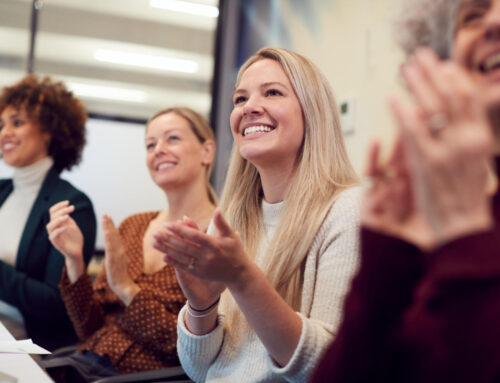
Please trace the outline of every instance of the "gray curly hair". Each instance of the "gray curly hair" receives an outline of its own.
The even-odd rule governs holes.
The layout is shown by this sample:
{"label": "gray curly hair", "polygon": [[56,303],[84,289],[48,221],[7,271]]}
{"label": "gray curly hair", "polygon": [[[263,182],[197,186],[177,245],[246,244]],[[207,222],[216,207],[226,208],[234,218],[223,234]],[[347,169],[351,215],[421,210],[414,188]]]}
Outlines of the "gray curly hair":
{"label": "gray curly hair", "polygon": [[445,59],[450,58],[455,30],[455,13],[462,0],[404,0],[396,18],[394,25],[394,33],[396,42],[408,56],[411,56],[418,47],[425,46],[432,48],[441,58]]}

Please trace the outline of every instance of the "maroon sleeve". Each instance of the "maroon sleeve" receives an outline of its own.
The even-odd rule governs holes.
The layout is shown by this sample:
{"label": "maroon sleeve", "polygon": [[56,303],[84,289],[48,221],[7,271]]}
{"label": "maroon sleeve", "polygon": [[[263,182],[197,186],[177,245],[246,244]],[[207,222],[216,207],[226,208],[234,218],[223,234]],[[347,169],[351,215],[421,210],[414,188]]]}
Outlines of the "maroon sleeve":
{"label": "maroon sleeve", "polygon": [[314,375],[313,382],[352,382],[371,381],[370,377],[377,365],[379,358],[384,357],[383,352],[389,336],[401,318],[404,311],[411,303],[413,290],[421,275],[423,258],[418,248],[401,240],[362,228],[361,233],[361,267],[354,280],[345,302],[343,322],[334,341],[325,354]]}

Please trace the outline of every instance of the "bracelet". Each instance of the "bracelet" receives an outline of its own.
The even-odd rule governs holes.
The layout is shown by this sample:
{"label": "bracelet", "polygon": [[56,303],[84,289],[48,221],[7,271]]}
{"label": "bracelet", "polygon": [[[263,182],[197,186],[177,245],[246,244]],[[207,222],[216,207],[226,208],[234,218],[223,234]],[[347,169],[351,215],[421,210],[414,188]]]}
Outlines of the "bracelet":
{"label": "bracelet", "polygon": [[209,316],[216,308],[217,310],[217,306],[220,301],[220,295],[217,300],[207,308],[202,310],[197,309],[193,308],[187,301],[187,310],[190,316],[197,318],[201,318]]}

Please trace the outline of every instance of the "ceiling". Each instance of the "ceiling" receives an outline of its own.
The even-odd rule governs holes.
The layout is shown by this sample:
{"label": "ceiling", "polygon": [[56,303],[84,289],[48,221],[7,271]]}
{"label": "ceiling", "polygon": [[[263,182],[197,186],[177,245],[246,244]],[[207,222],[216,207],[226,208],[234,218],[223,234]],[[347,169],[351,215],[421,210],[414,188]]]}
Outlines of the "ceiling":
{"label": "ceiling", "polygon": [[[217,18],[193,15],[151,7],[150,2],[166,0],[45,0],[39,12],[38,32],[36,37],[34,71],[41,74],[47,74],[64,81],[86,104],[89,112],[118,117],[146,119],[159,109],[175,105],[187,105],[208,116],[211,104],[210,84],[212,79],[214,41]],[[0,86],[9,85],[20,79],[26,72],[30,36],[31,0],[1,0],[0,8]],[[194,0],[189,2],[217,7],[218,0]]]}

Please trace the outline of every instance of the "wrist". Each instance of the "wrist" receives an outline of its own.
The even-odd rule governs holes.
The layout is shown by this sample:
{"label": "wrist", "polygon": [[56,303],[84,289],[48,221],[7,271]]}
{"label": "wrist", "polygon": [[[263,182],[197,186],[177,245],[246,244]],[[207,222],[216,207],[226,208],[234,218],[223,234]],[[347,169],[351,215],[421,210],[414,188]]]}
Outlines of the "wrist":
{"label": "wrist", "polygon": [[83,258],[72,258],[66,257],[65,262],[66,269],[67,273],[70,283],[75,283],[80,277],[82,275],[85,273],[85,265],[83,261]]}
{"label": "wrist", "polygon": [[248,263],[240,268],[239,272],[233,274],[234,276],[231,280],[226,283],[228,289],[232,292],[240,292],[246,290],[247,287],[252,285],[253,281],[258,280],[258,273],[262,273],[261,269],[256,265],[253,261],[249,260]]}

